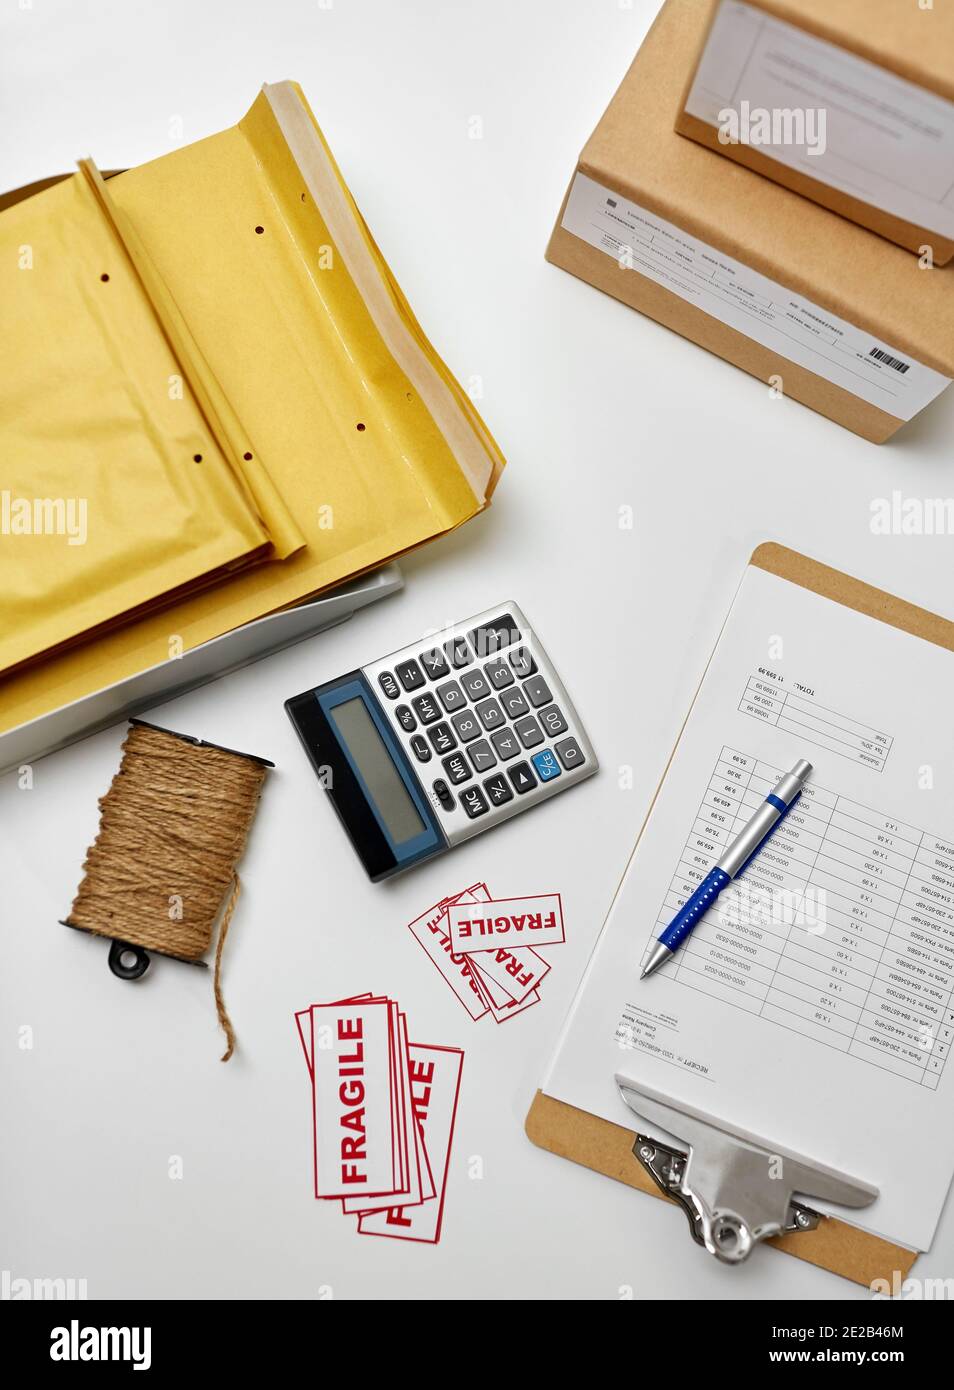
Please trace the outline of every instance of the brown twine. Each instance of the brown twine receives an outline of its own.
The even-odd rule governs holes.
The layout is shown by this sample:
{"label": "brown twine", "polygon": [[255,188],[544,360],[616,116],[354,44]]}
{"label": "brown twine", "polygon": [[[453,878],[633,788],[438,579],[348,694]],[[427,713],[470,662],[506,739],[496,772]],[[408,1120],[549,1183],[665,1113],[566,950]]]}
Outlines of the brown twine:
{"label": "brown twine", "polygon": [[228,1043],[222,1061],[230,1059],[236,1041],[220,987],[222,950],[241,887],[235,867],[243,852],[267,768],[248,757],[205,745],[197,745],[165,731],[134,724],[124,740],[121,766],[100,803],[100,828],[84,864],[84,874],[68,919],[70,925],[193,961],[206,953],[226,894],[215,955],[214,994],[218,1018]]}

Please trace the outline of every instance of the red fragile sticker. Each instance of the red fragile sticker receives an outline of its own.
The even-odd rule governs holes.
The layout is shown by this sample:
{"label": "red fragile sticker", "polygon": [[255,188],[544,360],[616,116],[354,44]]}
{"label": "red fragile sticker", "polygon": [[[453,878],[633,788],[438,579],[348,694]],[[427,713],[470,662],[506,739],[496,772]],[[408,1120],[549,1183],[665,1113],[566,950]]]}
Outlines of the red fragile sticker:
{"label": "red fragile sticker", "polygon": [[294,1015],[311,1082],[315,1197],[339,1201],[344,1214],[357,1215],[361,1232],[434,1243],[440,1238],[449,1155],[458,1096],[463,1055],[457,1048],[419,1047],[408,1042],[407,1020],[394,1000],[368,993],[310,1007]]}
{"label": "red fragile sticker", "polygon": [[478,883],[458,894],[440,900],[408,926],[474,1022],[489,1015],[498,1023],[508,1021],[540,1001],[540,986],[551,967],[537,949],[565,942],[565,930],[561,895],[557,893],[493,899],[485,883]]}
{"label": "red fragile sticker", "polygon": [[389,1005],[382,1001],[363,1001],[350,1004],[315,1006],[311,1011],[312,1037],[311,1053],[314,1063],[315,1196],[325,1198],[393,1190],[400,1171],[400,1162],[396,1164]]}
{"label": "red fragile sticker", "polygon": [[458,1049],[412,1044],[408,1050],[411,1063],[411,1085],[415,1108],[432,1165],[437,1191],[432,1199],[413,1206],[394,1206],[359,1216],[358,1229],[360,1233],[435,1244],[441,1235],[447,1180],[463,1063],[463,1052]]}
{"label": "red fragile sticker", "polygon": [[565,939],[562,905],[560,894],[545,894],[527,897],[493,900],[475,906],[464,898],[448,905],[447,912],[451,949],[458,956],[503,946],[511,949],[526,947],[540,948],[563,943]]}
{"label": "red fragile sticker", "polygon": [[491,1015],[498,1024],[505,1022],[539,1002],[540,997],[538,992],[534,990],[521,1002],[507,998],[494,986],[490,986],[488,981],[481,977],[479,970],[475,969],[475,974]]}
{"label": "red fragile sticker", "polygon": [[[410,930],[471,1017],[476,1021],[487,1012],[488,1007],[466,958],[453,951],[447,917],[447,901],[436,905],[410,924]],[[477,895],[488,894],[485,886],[478,885],[449,901],[476,903],[484,899]]]}
{"label": "red fragile sticker", "polygon": [[551,968],[549,963],[531,948],[523,948],[512,951],[504,948],[471,954],[467,959],[483,981],[491,981],[504,992],[510,1001],[519,1002],[538,987]]}

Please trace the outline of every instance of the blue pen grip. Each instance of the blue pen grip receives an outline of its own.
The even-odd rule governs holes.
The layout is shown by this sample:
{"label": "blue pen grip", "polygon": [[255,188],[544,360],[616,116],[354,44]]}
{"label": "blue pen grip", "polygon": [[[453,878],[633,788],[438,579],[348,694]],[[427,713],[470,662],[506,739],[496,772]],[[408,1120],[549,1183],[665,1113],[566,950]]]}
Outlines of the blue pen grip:
{"label": "blue pen grip", "polygon": [[722,891],[731,881],[729,877],[722,869],[715,866],[683,906],[666,929],[658,938],[670,951],[675,951]]}

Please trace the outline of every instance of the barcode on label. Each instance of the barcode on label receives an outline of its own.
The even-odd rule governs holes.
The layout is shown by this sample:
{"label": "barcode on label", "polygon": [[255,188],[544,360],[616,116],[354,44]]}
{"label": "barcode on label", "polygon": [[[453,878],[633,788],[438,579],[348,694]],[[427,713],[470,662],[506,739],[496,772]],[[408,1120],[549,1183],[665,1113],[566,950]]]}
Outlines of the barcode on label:
{"label": "barcode on label", "polygon": [[875,347],[870,350],[869,356],[873,357],[899,372],[906,373],[909,369],[909,364],[891,355],[879,348]]}

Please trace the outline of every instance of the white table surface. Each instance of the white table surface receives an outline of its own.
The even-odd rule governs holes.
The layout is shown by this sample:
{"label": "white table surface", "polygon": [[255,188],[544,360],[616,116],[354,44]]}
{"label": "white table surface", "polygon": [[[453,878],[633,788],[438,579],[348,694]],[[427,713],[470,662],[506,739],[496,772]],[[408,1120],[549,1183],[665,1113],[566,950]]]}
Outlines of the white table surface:
{"label": "white table surface", "polygon": [[[119,726],[36,763],[32,791],[0,780],[3,906],[0,981],[0,1267],[17,1276],[86,1277],[90,1297],[544,1297],[861,1298],[866,1292],[806,1264],[763,1250],[743,1269],[724,1270],[690,1242],[681,1213],[532,1147],[522,1132],[525,1114],[684,713],[751,549],[772,537],[927,607],[954,616],[951,537],[875,537],[868,526],[872,498],[950,494],[954,391],[878,449],[544,262],[542,253],[577,155],[658,8],[654,0],[344,0],[121,3],[117,0],[10,0],[0,23],[4,144],[0,186],[11,189],[92,154],[101,168],[131,166],[236,123],[264,80],[299,79],[375,236],[426,330],[461,382],[482,381],[481,409],[509,460],[494,505],[482,517],[406,561],[407,590],[341,627],[152,711],[158,722],[276,760],[243,866],[245,890],[226,950],[225,989],[241,1050],[222,1067],[208,973],[160,961],[135,988],[108,975],[105,945],[62,928],[124,733]],[[371,886],[321,794],[282,709],[284,698],[510,596],[526,609],[568,684],[602,760],[601,775],[547,806],[387,886]],[[413,1039],[462,1046],[467,1054],[441,1243],[433,1248],[357,1236],[352,1219],[310,1198],[309,1093],[292,1014],[312,1001],[368,990],[387,992],[408,1011]],[[481,877],[501,896],[545,886],[564,893],[569,942],[554,952],[541,1005],[504,1027],[470,1023],[404,925],[433,901]],[[941,1278],[954,1259],[954,1213],[948,1204],[935,1245],[916,1272]],[[618,529],[620,506],[635,508],[634,529]],[[18,1048],[20,1026],[33,1028],[33,1050]],[[619,766],[633,767],[632,789],[619,789]],[[182,1157],[183,1179],[168,1178],[172,1155]],[[938,749],[938,776],[951,776],[950,758]],[[472,116],[482,119],[483,139],[467,137]]]}

